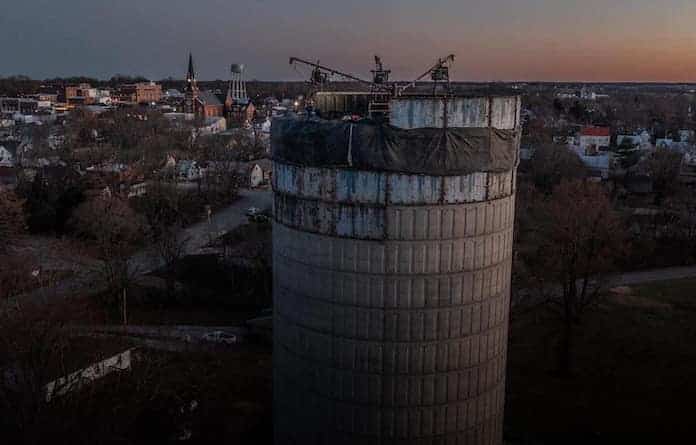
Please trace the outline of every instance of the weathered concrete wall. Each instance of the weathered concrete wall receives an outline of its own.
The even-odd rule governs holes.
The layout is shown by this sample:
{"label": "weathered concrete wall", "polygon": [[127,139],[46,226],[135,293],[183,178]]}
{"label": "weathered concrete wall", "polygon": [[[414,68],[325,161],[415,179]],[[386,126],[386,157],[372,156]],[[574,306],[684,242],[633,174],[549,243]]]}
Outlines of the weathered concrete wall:
{"label": "weathered concrete wall", "polygon": [[[361,171],[338,168],[308,168],[276,162],[274,171],[275,219],[273,232],[274,254],[274,423],[276,444],[501,444],[514,210],[515,172],[436,176]],[[500,121],[519,119],[515,104]],[[479,103],[492,103],[485,97]]]}
{"label": "weathered concrete wall", "polygon": [[394,126],[406,129],[421,128],[442,128],[446,114],[448,127],[491,127],[499,129],[514,129],[519,121],[520,105],[520,99],[517,95],[508,97],[455,97],[446,99],[440,98],[422,98],[416,99],[407,97],[392,99],[391,103],[390,122]]}

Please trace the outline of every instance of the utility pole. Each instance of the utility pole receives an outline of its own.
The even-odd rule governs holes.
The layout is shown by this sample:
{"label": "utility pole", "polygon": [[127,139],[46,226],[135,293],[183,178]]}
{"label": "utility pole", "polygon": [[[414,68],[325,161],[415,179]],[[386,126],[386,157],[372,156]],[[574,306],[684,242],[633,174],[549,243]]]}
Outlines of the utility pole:
{"label": "utility pole", "polygon": [[127,290],[125,286],[122,291],[122,312],[123,324],[126,325],[128,324],[127,317]]}

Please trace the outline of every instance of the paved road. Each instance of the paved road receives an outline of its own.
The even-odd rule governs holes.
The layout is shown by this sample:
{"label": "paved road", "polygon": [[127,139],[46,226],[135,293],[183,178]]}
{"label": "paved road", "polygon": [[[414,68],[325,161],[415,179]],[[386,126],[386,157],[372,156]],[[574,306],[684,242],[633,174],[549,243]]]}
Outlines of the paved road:
{"label": "paved road", "polygon": [[188,249],[188,253],[195,253],[213,240],[223,235],[233,229],[248,222],[245,214],[245,210],[253,206],[262,210],[271,209],[273,204],[273,198],[272,191],[268,190],[241,190],[238,200],[233,204],[215,213],[210,222],[207,221],[199,223],[185,229],[185,236],[189,238]]}
{"label": "paved road", "polygon": [[685,267],[674,267],[650,270],[633,272],[626,273],[614,276],[611,280],[611,284],[618,286],[626,285],[627,286],[658,281],[664,281],[696,277],[696,266],[687,266]]}
{"label": "paved road", "polygon": [[249,334],[249,329],[243,326],[209,326],[187,325],[78,325],[74,325],[67,328],[73,335],[78,334],[91,334],[89,333],[129,336],[147,338],[166,339],[191,342],[196,342],[205,341],[204,335],[215,332],[221,332],[236,336],[242,342]]}
{"label": "paved road", "polygon": [[[272,207],[272,192],[268,190],[245,190],[239,190],[239,197],[235,202],[213,214],[211,219],[190,226],[183,231],[182,238],[187,240],[186,247],[186,254],[193,254],[200,253],[213,240],[247,222],[246,211],[249,207],[255,207],[263,210]],[[17,297],[23,303],[41,304],[49,301],[82,293],[87,290],[93,294],[103,290],[100,270],[96,267],[91,269],[85,268],[76,275],[51,286],[37,289],[27,294]],[[163,261],[150,250],[144,250],[135,254],[129,262],[134,275],[141,275],[146,274],[163,266]],[[6,303],[11,307],[15,307],[18,301],[15,299]]]}
{"label": "paved road", "polygon": [[[692,278],[696,278],[696,266],[684,266],[682,267],[672,267],[623,273],[606,277],[606,281],[602,281],[602,286],[606,289],[621,286],[633,286],[652,282],[667,281]],[[543,301],[546,297],[533,290],[528,290],[523,289],[517,290],[517,294],[512,303],[513,307],[522,304],[532,306]],[[550,292],[554,293],[556,298],[560,297],[561,291],[560,286],[553,290],[547,289],[547,293]],[[582,285],[582,280],[576,282],[579,289]]]}
{"label": "paved road", "polygon": [[[193,225],[183,230],[180,238],[186,241],[186,254],[190,255],[199,253],[204,250],[206,246],[219,237],[241,225],[245,224],[248,220],[245,213],[248,208],[255,207],[263,210],[272,208],[272,192],[268,190],[245,190],[240,190],[238,199],[232,204],[214,213],[210,221],[206,220]],[[143,275],[164,266],[163,261],[151,251],[145,250],[138,253],[131,258],[131,266],[134,272]]]}
{"label": "paved road", "polygon": [[[241,326],[222,326],[218,327],[187,325],[147,326],[99,325],[95,326],[71,326],[65,329],[73,336],[83,336],[97,338],[110,338],[117,337],[124,338],[140,346],[148,348],[176,352],[209,351],[207,352],[225,351],[231,348],[237,348],[248,341],[249,330]],[[230,343],[218,342],[206,339],[205,334],[220,332],[236,337],[236,341]]]}

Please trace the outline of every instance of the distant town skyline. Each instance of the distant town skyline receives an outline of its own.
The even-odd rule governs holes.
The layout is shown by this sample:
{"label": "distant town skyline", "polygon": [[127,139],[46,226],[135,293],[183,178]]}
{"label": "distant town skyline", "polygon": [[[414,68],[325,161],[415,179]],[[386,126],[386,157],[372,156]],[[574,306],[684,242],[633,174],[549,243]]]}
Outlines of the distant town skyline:
{"label": "distant town skyline", "polygon": [[248,80],[302,80],[307,73],[295,71],[287,62],[289,55],[320,60],[324,63],[365,77],[370,71],[373,53],[380,54],[396,79],[409,80],[420,74],[436,57],[452,53],[458,56],[452,72],[455,81],[581,81],[696,82],[696,31],[691,24],[696,16],[696,3],[691,0],[583,0],[489,0],[485,2],[469,0],[365,0],[316,2],[309,0],[163,0],[104,2],[89,0],[26,0],[6,6],[0,16],[1,76],[21,74],[38,79],[82,75],[107,79],[115,74],[140,75],[155,80],[168,77],[183,78],[186,72],[188,52],[193,52],[200,80],[227,79],[230,63],[246,63]]}

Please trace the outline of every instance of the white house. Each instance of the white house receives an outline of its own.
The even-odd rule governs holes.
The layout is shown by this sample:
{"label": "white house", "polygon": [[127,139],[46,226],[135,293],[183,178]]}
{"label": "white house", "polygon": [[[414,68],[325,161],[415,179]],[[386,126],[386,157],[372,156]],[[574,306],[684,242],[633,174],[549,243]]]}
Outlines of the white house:
{"label": "white house", "polygon": [[260,159],[255,161],[240,163],[237,168],[238,173],[242,178],[246,185],[251,188],[256,188],[266,184],[270,183],[272,174],[272,162],[268,159]]}
{"label": "white house", "polygon": [[202,178],[204,173],[203,169],[201,168],[195,160],[182,160],[177,163],[177,173],[179,180],[189,182],[196,181]]}
{"label": "white house", "polygon": [[0,144],[0,167],[13,167],[15,164],[15,158],[13,154],[4,146]]}
{"label": "white house", "polygon": [[263,183],[264,177],[264,173],[262,169],[258,164],[254,164],[250,172],[250,187],[253,188],[259,187]]}
{"label": "white house", "polygon": [[678,132],[679,136],[679,140],[682,142],[694,142],[695,136],[696,136],[696,132],[693,130],[687,130],[683,129]]}
{"label": "white house", "polygon": [[195,131],[197,135],[208,135],[217,134],[223,132],[227,129],[227,123],[225,118],[221,117],[210,117],[206,118],[204,124]]}
{"label": "white house", "polygon": [[671,138],[657,138],[655,144],[656,148],[671,148],[674,142],[675,141]]}

